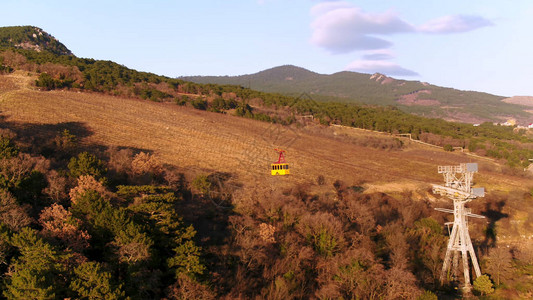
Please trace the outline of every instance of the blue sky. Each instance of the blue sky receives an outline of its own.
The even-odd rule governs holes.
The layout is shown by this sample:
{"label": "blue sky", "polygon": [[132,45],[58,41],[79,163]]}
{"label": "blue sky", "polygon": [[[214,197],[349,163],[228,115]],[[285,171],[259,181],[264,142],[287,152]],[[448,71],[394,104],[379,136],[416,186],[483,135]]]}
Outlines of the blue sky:
{"label": "blue sky", "polygon": [[328,74],[348,70],[366,73],[380,72],[396,78],[421,81],[456,89],[482,91],[504,96],[533,95],[533,1],[459,0],[435,1],[403,0],[330,1],[308,0],[215,0],[173,1],[169,0],[135,1],[81,1],[3,0],[0,26],[29,25],[38,26],[60,40],[77,56],[113,61],[135,69],[172,77],[192,75],[234,75],[249,74],[280,65],[293,64],[319,73]]}

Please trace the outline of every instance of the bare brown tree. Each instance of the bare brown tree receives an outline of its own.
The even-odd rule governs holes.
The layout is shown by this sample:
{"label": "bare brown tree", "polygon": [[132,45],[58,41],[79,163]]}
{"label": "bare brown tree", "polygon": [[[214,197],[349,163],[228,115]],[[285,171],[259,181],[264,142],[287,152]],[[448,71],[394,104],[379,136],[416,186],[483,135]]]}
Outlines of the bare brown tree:
{"label": "bare brown tree", "polygon": [[396,223],[391,225],[387,225],[384,230],[385,234],[385,239],[389,248],[391,253],[390,255],[391,265],[395,268],[401,270],[405,270],[408,266],[409,245],[406,240],[406,236],[403,231],[401,226]]}
{"label": "bare brown tree", "polygon": [[35,162],[29,154],[21,153],[16,157],[0,159],[0,175],[3,179],[6,188],[13,188],[17,186],[24,178],[28,177],[31,172],[34,168]]}
{"label": "bare brown tree", "polygon": [[132,175],[132,163],[134,155],[132,149],[119,149],[116,147],[110,147],[106,152],[109,157],[109,160],[108,164],[109,168],[119,174],[127,174]]}
{"label": "bare brown tree", "polygon": [[72,217],[72,213],[68,211],[61,205],[55,203],[48,207],[42,210],[39,218],[39,222],[43,228],[41,232],[43,236],[57,239],[63,242],[66,247],[77,251],[81,251],[89,246],[90,235],[84,230],[80,230],[81,221]]}
{"label": "bare brown tree", "polygon": [[487,258],[487,271],[495,281],[497,287],[502,281],[509,277],[512,271],[512,266],[511,264],[512,260],[512,256],[508,248],[503,246],[498,246],[498,247],[491,249],[488,257]]}
{"label": "bare brown tree", "polygon": [[18,204],[16,199],[11,193],[4,189],[0,189],[0,222],[5,223],[11,230],[16,231],[20,230],[21,228],[29,225],[32,221],[27,212],[27,208],[22,206]]}
{"label": "bare brown tree", "polygon": [[60,202],[63,200],[68,198],[68,195],[66,191],[67,187],[67,179],[59,174],[57,171],[53,170],[48,172],[47,176],[48,182],[48,186],[44,189],[44,193],[45,193],[55,202]]}
{"label": "bare brown tree", "polygon": [[416,285],[416,279],[414,275],[410,272],[404,269],[394,267],[387,271],[386,278],[386,299],[416,299],[422,293]]}
{"label": "bare brown tree", "polygon": [[185,300],[189,299],[208,300],[215,299],[215,294],[211,291],[205,286],[192,279],[185,275],[180,275],[176,283],[167,289],[167,296],[169,300]]}

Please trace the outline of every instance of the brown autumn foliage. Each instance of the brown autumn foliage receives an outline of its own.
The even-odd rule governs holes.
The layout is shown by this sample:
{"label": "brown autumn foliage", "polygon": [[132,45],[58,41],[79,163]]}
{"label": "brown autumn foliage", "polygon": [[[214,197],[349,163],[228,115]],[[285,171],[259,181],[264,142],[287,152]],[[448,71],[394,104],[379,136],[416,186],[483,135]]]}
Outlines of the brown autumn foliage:
{"label": "brown autumn foliage", "polygon": [[212,291],[211,291],[201,284],[184,275],[179,275],[177,282],[173,285],[167,288],[167,299],[172,300],[183,300],[187,299],[208,300],[216,299],[216,298]]}
{"label": "brown autumn foliage", "polygon": [[7,50],[0,53],[0,54],[4,59],[4,64],[11,67],[15,69],[21,69],[27,71],[33,71],[36,69],[36,65],[33,63],[28,63],[26,57],[14,51],[10,50]]}
{"label": "brown autumn foliage", "polygon": [[6,224],[10,229],[15,231],[19,230],[23,227],[28,226],[32,221],[32,220],[28,213],[29,209],[29,205],[21,206],[10,192],[4,189],[0,189],[0,222]]}
{"label": "brown autumn foliage", "polygon": [[390,265],[398,270],[407,270],[409,266],[409,245],[407,241],[407,236],[404,232],[404,228],[401,224],[395,223],[391,223],[393,224],[388,224],[384,227],[383,232],[387,246],[390,250]]}
{"label": "brown autumn foliage", "polygon": [[356,227],[359,232],[365,235],[369,235],[375,230],[376,226],[376,221],[372,213],[371,208],[360,201],[351,201],[349,198],[348,201],[344,201],[339,205],[341,216],[345,221],[345,223],[349,224]]}
{"label": "brown autumn foliage", "polygon": [[73,80],[77,82],[81,82],[83,78],[83,75],[77,66],[69,66],[58,64],[54,64],[49,62],[39,66],[38,72],[50,74],[54,78],[68,78]]}
{"label": "brown autumn foliage", "polygon": [[77,219],[73,218],[72,214],[63,207],[64,206],[54,203],[50,206],[42,210],[39,219],[39,223],[41,224],[42,228],[41,232],[44,237],[53,238],[62,242],[66,247],[79,252],[89,247],[89,243],[90,235],[84,230],[80,229],[81,221]]}
{"label": "brown autumn foliage", "polygon": [[[416,210],[408,198],[409,194],[403,194],[404,198],[396,199],[384,194],[363,194],[339,182],[335,185],[336,193],[316,194],[317,185],[303,183],[281,193],[274,190],[255,190],[253,198],[248,201],[235,200],[239,214],[228,217],[232,234],[228,245],[222,248],[208,247],[206,251],[214,255],[234,256],[236,261],[231,269],[214,267],[213,271],[222,273],[216,283],[227,288],[221,292],[229,298],[240,297],[248,298],[259,297],[263,299],[292,299],[309,298],[328,299],[332,297],[370,299],[415,299],[421,292],[421,280],[411,271],[417,263],[413,258],[414,245],[410,241],[409,227],[413,227],[413,221],[427,215],[426,203],[418,203],[422,208]],[[275,227],[274,239],[265,238],[267,232],[271,233]],[[427,268],[431,266],[420,265],[416,268]],[[405,217],[401,213],[409,211]]]}
{"label": "brown autumn foliage", "polygon": [[158,160],[152,155],[144,152],[141,152],[135,156],[132,161],[132,169],[133,173],[139,175],[139,174],[150,173],[158,174],[162,171],[162,167]]}
{"label": "brown autumn foliage", "polygon": [[108,166],[110,170],[114,170],[115,173],[125,175],[129,174],[132,172],[133,150],[129,149],[119,149],[116,147],[110,147],[106,152],[109,157]]}
{"label": "brown autumn foliage", "polygon": [[385,299],[417,299],[421,292],[416,283],[417,279],[411,272],[406,269],[402,268],[392,267],[387,273],[385,281],[385,286],[386,292]]}
{"label": "brown autumn foliage", "polygon": [[70,199],[73,204],[77,203],[79,197],[80,197],[87,191],[91,190],[95,191],[99,194],[104,197],[108,197],[109,193],[108,192],[101,182],[97,181],[93,176],[89,175],[81,175],[77,180],[77,186],[71,189],[69,193]]}
{"label": "brown autumn foliage", "polygon": [[262,240],[266,242],[270,242],[273,243],[275,242],[275,238],[274,236],[276,229],[273,225],[265,223],[261,223],[259,226],[259,234]]}
{"label": "brown autumn foliage", "polygon": [[131,170],[133,174],[138,180],[142,182],[149,183],[154,179],[160,178],[163,174],[163,166],[155,156],[151,154],[143,152],[141,152],[133,157],[131,164]]}

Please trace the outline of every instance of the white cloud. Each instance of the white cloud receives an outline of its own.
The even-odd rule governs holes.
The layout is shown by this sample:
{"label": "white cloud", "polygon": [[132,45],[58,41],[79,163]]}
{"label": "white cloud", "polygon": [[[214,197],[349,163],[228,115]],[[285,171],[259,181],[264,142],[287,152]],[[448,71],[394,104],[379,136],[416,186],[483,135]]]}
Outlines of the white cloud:
{"label": "white cloud", "polygon": [[417,72],[404,68],[399,65],[395,63],[381,60],[358,60],[352,62],[346,66],[346,70],[372,74],[375,73],[381,73],[386,75],[399,76],[420,76]]}
{"label": "white cloud", "polygon": [[311,24],[312,32],[311,43],[327,50],[334,54],[347,53],[354,51],[382,49],[390,48],[392,44],[386,37],[394,34],[405,33],[426,33],[437,34],[458,33],[471,31],[479,28],[494,25],[491,21],[480,16],[466,15],[458,15],[444,16],[430,21],[420,26],[415,26],[404,20],[392,10],[382,13],[368,13],[348,2],[342,1],[323,2],[311,7],[311,14],[314,18]]}
{"label": "white cloud", "polygon": [[327,2],[316,5],[312,8],[311,13],[315,18],[311,25],[313,31],[311,42],[334,53],[345,53],[357,50],[381,49],[390,47],[393,43],[374,35],[386,35],[403,32],[411,32],[416,31],[414,27],[400,19],[397,15],[391,12],[387,12],[379,14],[371,14],[363,12],[362,10],[345,2]]}
{"label": "white cloud", "polygon": [[349,2],[343,1],[329,1],[319,3],[312,7],[310,13],[313,18],[311,25],[312,32],[311,43],[334,54],[339,54],[362,51],[361,59],[354,61],[347,66],[347,70],[369,73],[382,73],[388,75],[411,76],[419,76],[417,72],[404,68],[390,60],[396,57],[389,49],[394,45],[388,37],[395,34],[406,34],[410,33],[427,34],[445,34],[466,32],[493,25],[491,21],[480,16],[468,15],[457,15],[445,16],[431,20],[419,26],[414,25],[403,19],[396,12],[388,11],[381,13],[368,13]]}
{"label": "white cloud", "polygon": [[479,16],[465,15],[453,15],[449,16],[446,16],[432,20],[420,26],[419,29],[420,32],[429,33],[445,34],[448,33],[460,33],[474,30],[480,28],[494,25],[491,21]]}

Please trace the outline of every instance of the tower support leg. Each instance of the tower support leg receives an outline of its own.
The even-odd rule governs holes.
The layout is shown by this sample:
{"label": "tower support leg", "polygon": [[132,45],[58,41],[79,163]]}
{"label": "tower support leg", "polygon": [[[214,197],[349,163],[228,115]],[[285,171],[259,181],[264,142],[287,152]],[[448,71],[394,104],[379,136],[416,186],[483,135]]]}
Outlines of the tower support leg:
{"label": "tower support leg", "polygon": [[462,256],[463,271],[464,275],[464,286],[463,291],[468,294],[471,290],[470,276],[469,267],[468,250],[471,246],[471,242],[467,231],[468,229],[466,225],[465,215],[462,215],[459,224],[460,247]]}
{"label": "tower support leg", "polygon": [[453,251],[453,279],[456,281],[459,275],[459,252],[457,251]]}
{"label": "tower support leg", "polygon": [[476,278],[482,275],[481,274],[481,273],[477,258],[476,254],[473,247],[468,231],[466,231],[467,238],[468,242],[468,251],[470,254],[471,259],[474,269],[476,276]]}
{"label": "tower support leg", "polygon": [[457,227],[455,223],[454,222],[451,234],[449,239],[445,256],[441,273],[440,280],[442,284],[445,281],[447,276],[446,276],[449,269],[453,252],[454,245],[456,241],[457,235]]}

